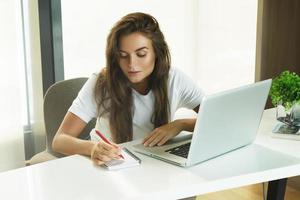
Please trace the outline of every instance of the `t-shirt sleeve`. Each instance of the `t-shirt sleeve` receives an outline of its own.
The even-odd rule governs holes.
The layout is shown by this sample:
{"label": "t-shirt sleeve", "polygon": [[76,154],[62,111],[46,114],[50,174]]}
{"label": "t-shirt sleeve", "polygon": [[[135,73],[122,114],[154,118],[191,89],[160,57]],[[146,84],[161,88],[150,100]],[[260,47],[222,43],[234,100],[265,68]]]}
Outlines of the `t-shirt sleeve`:
{"label": "t-shirt sleeve", "polygon": [[193,109],[199,105],[200,105],[202,100],[204,96],[204,94],[203,90],[199,88],[195,82],[183,72],[182,71],[178,69],[174,69],[174,73],[175,82],[174,84],[177,91],[178,99],[178,108],[185,107],[183,108]]}
{"label": "t-shirt sleeve", "polygon": [[97,74],[92,74],[92,75],[87,81],[84,85],[79,92],[77,97],[76,97],[68,111],[74,114],[87,123],[93,118],[97,117],[97,105],[94,96],[94,88],[96,84],[97,78]]}

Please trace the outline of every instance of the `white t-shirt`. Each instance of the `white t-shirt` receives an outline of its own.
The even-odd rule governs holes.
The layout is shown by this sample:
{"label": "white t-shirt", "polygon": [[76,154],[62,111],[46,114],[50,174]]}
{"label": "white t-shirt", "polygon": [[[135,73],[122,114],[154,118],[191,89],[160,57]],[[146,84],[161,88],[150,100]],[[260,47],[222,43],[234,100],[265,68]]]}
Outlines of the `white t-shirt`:
{"label": "white t-shirt", "polygon": [[[193,109],[201,103],[204,94],[200,88],[186,75],[180,70],[176,68],[171,68],[169,73],[168,88],[168,93],[170,108],[170,119],[173,120],[176,110],[183,107],[189,109]],[[134,104],[133,124],[133,139],[139,139],[143,138],[153,130],[154,126],[151,122],[152,112],[153,114],[154,96],[151,89],[146,95],[142,95],[133,89],[132,90]],[[93,93],[97,78],[97,74],[93,74],[88,80],[80,91],[77,97],[73,102],[68,112],[71,112],[87,123],[93,118],[98,117],[97,109],[97,105],[95,101]],[[111,140],[111,135],[108,116],[98,118],[96,128],[109,139]]]}

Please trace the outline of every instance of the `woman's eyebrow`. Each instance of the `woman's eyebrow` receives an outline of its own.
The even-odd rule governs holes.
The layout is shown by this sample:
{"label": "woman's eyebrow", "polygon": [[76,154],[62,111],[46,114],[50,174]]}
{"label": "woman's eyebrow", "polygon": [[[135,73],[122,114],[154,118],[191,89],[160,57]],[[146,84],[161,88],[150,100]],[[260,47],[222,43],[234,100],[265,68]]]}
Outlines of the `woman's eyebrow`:
{"label": "woman's eyebrow", "polygon": [[135,50],[135,52],[138,51],[145,49],[148,49],[148,47],[144,47],[146,46],[139,48]]}
{"label": "woman's eyebrow", "polygon": [[[144,46],[145,47],[141,47],[135,50],[135,52],[145,49],[150,49],[148,47]],[[125,51],[120,49],[119,51],[122,52],[127,53],[129,53]]]}

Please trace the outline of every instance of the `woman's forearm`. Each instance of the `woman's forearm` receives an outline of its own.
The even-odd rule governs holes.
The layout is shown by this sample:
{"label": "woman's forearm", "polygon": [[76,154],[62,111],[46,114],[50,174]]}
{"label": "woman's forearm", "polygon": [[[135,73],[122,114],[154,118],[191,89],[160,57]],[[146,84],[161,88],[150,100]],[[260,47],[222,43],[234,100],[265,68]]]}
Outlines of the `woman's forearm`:
{"label": "woman's forearm", "polygon": [[194,118],[190,118],[192,119],[178,119],[174,121],[176,121],[180,124],[182,131],[186,131],[193,132],[194,130],[195,125],[196,121],[196,119]]}
{"label": "woman's forearm", "polygon": [[71,136],[63,133],[60,133],[55,136],[52,143],[52,147],[54,151],[67,155],[71,155],[76,154],[86,155],[90,156],[93,147],[96,143],[96,142],[88,140],[84,140],[77,138]]}

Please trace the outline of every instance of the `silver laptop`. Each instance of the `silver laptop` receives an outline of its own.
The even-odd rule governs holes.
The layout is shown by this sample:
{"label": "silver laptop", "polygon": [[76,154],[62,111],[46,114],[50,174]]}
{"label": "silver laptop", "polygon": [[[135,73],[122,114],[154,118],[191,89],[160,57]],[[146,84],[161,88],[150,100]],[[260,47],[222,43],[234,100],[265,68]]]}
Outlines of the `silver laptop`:
{"label": "silver laptop", "polygon": [[247,145],[254,141],[262,116],[272,80],[268,79],[263,81],[233,89],[211,95],[205,96],[201,104],[193,134],[182,133],[162,146],[146,147],[142,144],[133,145],[134,150],[140,153],[177,165],[186,167],[191,166],[234,150]]}

